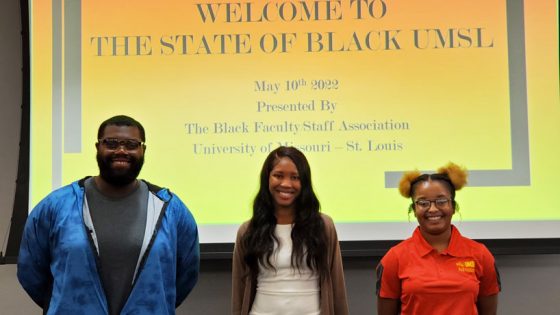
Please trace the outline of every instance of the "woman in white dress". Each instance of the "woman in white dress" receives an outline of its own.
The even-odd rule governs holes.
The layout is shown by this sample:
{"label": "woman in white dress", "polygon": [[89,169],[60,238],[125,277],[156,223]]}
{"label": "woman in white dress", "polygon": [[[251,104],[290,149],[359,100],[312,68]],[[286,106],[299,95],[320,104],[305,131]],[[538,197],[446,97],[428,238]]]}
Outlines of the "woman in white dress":
{"label": "woman in white dress", "polygon": [[233,256],[232,278],[232,314],[245,315],[344,315],[348,313],[341,255],[335,228],[332,219],[326,215],[320,213],[320,204],[312,188],[310,167],[303,153],[292,147],[279,147],[269,154],[262,168],[260,178],[260,188],[254,201],[252,218],[239,228]]}

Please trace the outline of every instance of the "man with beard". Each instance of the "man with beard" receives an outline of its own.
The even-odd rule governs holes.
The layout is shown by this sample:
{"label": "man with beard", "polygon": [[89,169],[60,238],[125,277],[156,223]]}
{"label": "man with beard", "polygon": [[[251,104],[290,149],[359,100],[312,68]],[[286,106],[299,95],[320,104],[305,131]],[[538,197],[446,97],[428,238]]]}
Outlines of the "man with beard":
{"label": "man with beard", "polygon": [[146,150],[144,129],[140,123],[127,116],[115,116],[103,122],[98,129],[97,160],[100,172],[99,176],[87,177],[54,191],[39,203],[30,214],[25,227],[18,260],[18,279],[31,298],[43,309],[45,314],[175,314],[175,310],[187,296],[197,281],[199,266],[199,249],[197,228],[193,217],[181,200],[167,189],[158,187],[137,177],[142,167]]}

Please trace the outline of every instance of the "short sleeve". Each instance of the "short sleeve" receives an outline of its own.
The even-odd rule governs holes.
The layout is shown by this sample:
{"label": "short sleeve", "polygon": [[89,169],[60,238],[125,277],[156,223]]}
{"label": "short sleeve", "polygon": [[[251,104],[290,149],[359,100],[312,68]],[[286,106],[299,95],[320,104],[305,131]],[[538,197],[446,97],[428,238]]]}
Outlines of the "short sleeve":
{"label": "short sleeve", "polygon": [[480,283],[479,296],[488,296],[496,294],[501,291],[501,284],[500,279],[499,272],[495,263],[495,259],[488,249],[482,244],[482,260],[481,258],[482,271],[481,275],[479,279]]}
{"label": "short sleeve", "polygon": [[394,250],[390,250],[381,260],[376,269],[377,276],[376,291],[377,296],[382,298],[386,298],[399,299],[401,295],[401,282],[398,275],[399,266],[399,262],[398,257]]}

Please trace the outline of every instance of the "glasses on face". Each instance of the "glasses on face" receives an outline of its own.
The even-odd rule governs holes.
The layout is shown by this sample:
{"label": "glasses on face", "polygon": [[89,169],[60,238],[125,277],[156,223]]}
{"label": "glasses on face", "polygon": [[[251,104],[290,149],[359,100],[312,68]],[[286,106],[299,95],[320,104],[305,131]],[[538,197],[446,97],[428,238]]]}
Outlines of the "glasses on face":
{"label": "glasses on face", "polygon": [[124,139],[110,138],[106,138],[104,139],[98,139],[99,143],[106,147],[106,148],[111,150],[115,150],[122,146],[127,150],[135,150],[139,148],[140,146],[144,144],[145,143],[134,139]]}
{"label": "glasses on face", "polygon": [[434,200],[420,199],[415,201],[416,208],[419,210],[426,210],[430,208],[432,203],[439,209],[445,209],[449,206],[451,199],[447,198],[439,198]]}

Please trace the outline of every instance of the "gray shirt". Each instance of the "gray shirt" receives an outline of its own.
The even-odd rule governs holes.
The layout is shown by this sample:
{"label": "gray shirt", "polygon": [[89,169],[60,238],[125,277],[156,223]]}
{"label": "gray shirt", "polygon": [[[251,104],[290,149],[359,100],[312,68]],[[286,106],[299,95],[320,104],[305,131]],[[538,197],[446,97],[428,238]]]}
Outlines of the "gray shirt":
{"label": "gray shirt", "polygon": [[127,196],[120,198],[111,198],[104,195],[99,191],[92,177],[85,180],[85,191],[90,213],[97,238],[99,255],[99,273],[107,299],[110,315],[118,315],[125,304],[131,291],[135,271],[143,241],[147,214],[148,190],[147,184],[141,181],[137,188]]}

